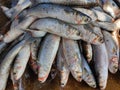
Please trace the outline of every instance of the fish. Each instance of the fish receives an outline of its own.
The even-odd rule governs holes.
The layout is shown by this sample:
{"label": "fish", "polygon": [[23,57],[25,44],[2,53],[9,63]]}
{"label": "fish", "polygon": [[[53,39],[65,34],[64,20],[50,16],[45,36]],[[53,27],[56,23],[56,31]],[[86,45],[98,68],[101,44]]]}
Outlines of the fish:
{"label": "fish", "polygon": [[[7,7],[2,5],[0,5],[0,7],[5,15],[9,18],[13,17],[12,16],[12,13],[8,10],[11,10]],[[9,12],[8,13],[8,11],[9,11]]]}
{"label": "fish", "polygon": [[10,71],[10,78],[11,78],[14,90],[19,90],[19,80],[15,80],[14,78],[13,67]]}
{"label": "fish", "polygon": [[120,19],[118,19],[114,22],[112,22],[116,25],[116,29],[114,30],[116,30],[120,29]]}
{"label": "fish", "polygon": [[85,82],[90,86],[93,88],[96,88],[97,86],[95,78],[87,62],[82,54],[81,53],[82,59],[82,67],[83,73],[82,77]]}
{"label": "fish", "polygon": [[21,0],[17,3],[18,4],[11,8],[10,9],[4,6],[1,6],[2,9],[6,15],[6,16],[10,18],[11,20],[16,18],[20,13],[21,12],[26,8],[32,5],[31,1],[29,0]]}
{"label": "fish", "polygon": [[113,22],[114,20],[111,16],[102,11],[97,10],[93,9],[91,10],[96,14],[97,18],[98,21],[107,22]]}
{"label": "fish", "polygon": [[109,15],[105,13],[102,11],[100,11],[93,9],[92,10],[83,8],[74,8],[74,9],[84,13],[85,14],[91,17],[89,18],[92,18],[92,22],[97,21],[108,22],[112,22],[113,20],[113,18]]}
{"label": "fish", "polygon": [[97,6],[90,9],[91,10],[96,10],[102,12],[104,12],[102,8],[103,7]]}
{"label": "fish", "polygon": [[47,32],[35,30],[27,29],[22,29],[22,28],[20,29],[26,32],[31,34],[31,36],[36,38],[43,37],[45,36]]}
{"label": "fish", "polygon": [[7,81],[9,74],[11,65],[14,59],[18,52],[19,52],[26,42],[26,40],[24,40],[22,41],[13,47],[7,54],[1,63],[0,68],[0,77],[1,75],[0,79],[1,85],[0,90],[5,90],[7,82]]}
{"label": "fish", "polygon": [[83,75],[82,68],[82,62],[81,55],[79,49],[79,47],[77,41],[72,40],[64,38],[62,38],[63,52],[64,55],[69,69],[73,77],[79,82],[83,81],[82,80],[82,73]]}
{"label": "fish", "polygon": [[112,0],[102,0],[103,4],[102,6],[103,10],[109,14],[114,18],[115,18],[119,15],[120,11],[119,8],[116,3]]}
{"label": "fish", "polygon": [[99,22],[92,22],[92,26],[93,24],[94,26],[102,28],[102,30],[111,31],[113,31],[119,28],[115,26],[117,25],[116,24],[109,22],[101,22],[97,21]]}
{"label": "fish", "polygon": [[44,83],[46,80],[50,72],[52,65],[53,62],[57,53],[57,52],[59,45],[60,41],[60,37],[52,34],[47,34],[44,39],[42,43],[41,42],[41,46],[38,53],[38,67],[39,65],[38,72],[38,80],[42,83]]}
{"label": "fish", "polygon": [[38,59],[37,55],[39,47],[40,47],[40,43],[42,38],[39,38],[35,39],[31,42],[30,47],[30,55],[29,64],[31,68],[35,73],[36,75],[38,72]]}
{"label": "fish", "polygon": [[92,48],[91,44],[83,41],[81,43],[82,47],[81,45],[83,53],[83,54],[85,57],[88,63],[90,63],[92,59],[93,54],[92,49]]}
{"label": "fish", "polygon": [[[83,27],[79,25],[75,26],[72,26],[63,22],[59,20],[48,18],[42,18],[44,19],[40,19],[34,22],[29,28],[32,29],[43,31],[48,32],[53,34],[58,35],[62,37],[75,40],[79,40],[81,39],[85,41],[89,42],[93,44],[100,44],[104,41],[102,41],[103,39],[97,35],[89,31],[84,29]],[[86,36],[87,34],[87,38]]]}
{"label": "fish", "polygon": [[90,16],[91,20],[92,21],[96,21],[97,20],[97,16],[95,14],[92,10],[83,8],[75,7],[74,9],[83,13],[89,16]]}
{"label": "fish", "polygon": [[117,5],[120,9],[120,0],[113,0]]}
{"label": "fish", "polygon": [[57,69],[59,70],[60,74],[60,85],[61,87],[65,87],[68,81],[69,77],[70,71],[66,62],[65,56],[64,56],[63,52],[62,43],[61,43],[58,50],[57,59]]}
{"label": "fish", "polygon": [[[27,17],[22,21],[20,22],[22,23],[18,23],[18,20],[13,22],[13,24],[11,26],[10,30],[5,34],[0,42],[0,52],[1,52],[5,49],[8,44],[9,43],[13,41],[18,37],[24,33],[24,31],[19,29],[22,27],[22,28],[26,28],[37,18],[33,17]],[[16,25],[17,25],[18,26],[13,26]],[[18,24],[16,24],[16,23],[17,23]]]}
{"label": "fish", "polygon": [[108,67],[110,72],[112,73],[116,73],[118,70],[119,54],[119,48],[116,43],[112,37],[112,36],[109,32],[105,31],[103,31],[103,33],[104,37],[107,50],[109,62],[109,67]]}
{"label": "fish", "polygon": [[38,3],[36,4],[43,3],[51,3],[65,5],[75,5],[78,6],[76,5],[81,6],[86,6],[99,5],[100,3],[100,1],[98,0],[30,0],[34,3]]}
{"label": "fish", "polygon": [[[116,54],[120,56],[120,52],[119,54],[120,50],[120,44],[119,37],[120,33],[119,35],[119,30],[120,29],[116,30],[113,32],[112,33],[112,37],[115,42],[115,43],[117,47],[117,53]],[[118,57],[119,62],[118,65],[119,67],[118,67],[120,71],[120,65],[119,66],[120,61],[120,59],[119,61],[120,57]]]}
{"label": "fish", "polygon": [[49,17],[58,19],[64,21],[68,23],[75,24],[85,24],[91,22],[91,18],[85,14],[79,11],[75,10],[68,6],[59,5],[53,4],[40,4],[34,7],[32,7],[29,9],[24,10],[23,13],[20,13],[24,16],[35,16],[39,18],[44,18]]}
{"label": "fish", "polygon": [[95,67],[95,70],[97,78],[98,83],[100,90],[104,90],[106,88],[108,76],[108,65],[109,65],[108,61],[109,63],[108,58],[107,50],[104,42],[103,44],[99,45],[92,45],[93,49],[93,58],[95,65],[94,63]]}
{"label": "fish", "polygon": [[13,76],[15,80],[19,80],[22,76],[24,72],[28,62],[30,55],[30,44],[27,44],[23,46],[22,49],[21,49],[16,57],[13,68]]}
{"label": "fish", "polygon": [[13,26],[13,28],[9,28],[11,29],[4,35],[3,40],[5,43],[9,43],[16,39],[17,37],[24,33],[24,31],[20,30],[22,26],[22,30],[24,28],[26,28],[37,18],[35,17],[32,16],[24,18],[25,19],[20,22],[20,24],[19,22],[17,26]]}
{"label": "fish", "polygon": [[91,30],[96,34],[103,38],[104,38],[102,33],[102,29],[98,27],[94,26],[90,28],[92,29]]}

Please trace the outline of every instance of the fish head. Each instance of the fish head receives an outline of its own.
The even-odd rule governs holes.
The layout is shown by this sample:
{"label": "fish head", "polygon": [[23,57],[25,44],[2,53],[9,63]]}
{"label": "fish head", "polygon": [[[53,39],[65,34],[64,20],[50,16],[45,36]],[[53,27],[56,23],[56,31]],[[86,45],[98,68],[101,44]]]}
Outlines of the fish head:
{"label": "fish head", "polygon": [[79,12],[77,12],[76,14],[75,21],[76,19],[75,23],[78,24],[86,24],[91,22],[92,21],[91,17],[86,15],[87,14],[81,13],[81,16]]}
{"label": "fish head", "polygon": [[101,44],[105,41],[104,40],[102,37],[97,36],[97,37],[93,39],[92,44],[100,45]]}
{"label": "fish head", "polygon": [[111,15],[111,16],[115,18],[117,15],[118,17],[119,12],[120,12],[119,8],[114,1],[110,0],[103,0],[103,7],[104,11],[105,11]]}

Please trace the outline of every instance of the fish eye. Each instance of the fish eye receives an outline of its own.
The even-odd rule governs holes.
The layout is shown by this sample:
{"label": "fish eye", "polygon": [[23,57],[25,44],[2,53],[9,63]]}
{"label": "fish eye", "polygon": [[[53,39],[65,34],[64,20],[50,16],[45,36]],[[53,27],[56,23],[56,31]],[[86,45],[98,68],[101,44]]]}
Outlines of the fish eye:
{"label": "fish eye", "polygon": [[112,3],[112,6],[115,6],[115,3]]}
{"label": "fish eye", "polygon": [[91,19],[87,17],[85,18],[85,22],[87,22],[91,21]]}

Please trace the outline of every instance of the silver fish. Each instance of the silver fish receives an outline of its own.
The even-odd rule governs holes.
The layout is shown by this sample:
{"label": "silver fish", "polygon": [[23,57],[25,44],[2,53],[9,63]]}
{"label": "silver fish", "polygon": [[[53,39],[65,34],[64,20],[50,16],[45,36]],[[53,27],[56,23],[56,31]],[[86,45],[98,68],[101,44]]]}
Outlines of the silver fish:
{"label": "silver fish", "polygon": [[105,30],[109,31],[113,31],[119,28],[115,26],[117,25],[116,24],[109,22],[92,22],[93,25],[97,27],[99,27]]}
{"label": "silver fish", "polygon": [[13,67],[10,71],[10,75],[12,82],[14,90],[19,90],[19,80],[15,80],[13,71]]}
{"label": "silver fish", "polygon": [[80,82],[82,79],[82,64],[81,55],[79,49],[79,47],[76,41],[68,39],[63,38],[62,40],[63,48],[63,52],[68,66],[70,71],[71,71],[72,74],[75,79]]}
{"label": "silver fish", "polygon": [[109,15],[102,11],[97,11],[99,10],[92,9],[92,11],[96,14],[97,18],[99,21],[108,22],[112,22],[114,19]]}
{"label": "silver fish", "polygon": [[26,10],[22,13],[20,14],[23,14],[25,16],[35,16],[39,18],[45,18],[47,17],[56,18],[60,20],[64,21],[68,23],[77,24],[85,24],[91,22],[91,18],[88,16],[84,14],[83,13],[73,9],[72,8],[68,6],[64,6],[52,4],[40,4],[36,6]]}
{"label": "silver fish", "polygon": [[18,52],[20,51],[22,47],[26,42],[26,40],[24,40],[19,43],[14,47],[10,50],[2,62],[0,66],[0,77],[1,75],[0,79],[1,85],[0,90],[5,90],[7,82],[7,81],[9,74],[10,68],[13,61]]}
{"label": "silver fish", "polygon": [[20,29],[27,32],[31,34],[31,36],[36,38],[40,37],[44,37],[45,36],[47,32],[35,30],[25,29]]}
{"label": "silver fish", "polygon": [[[63,22],[59,20],[48,18],[43,18],[45,19],[40,19],[34,22],[30,27],[30,29],[36,29],[47,32],[58,35],[62,37],[64,37],[70,39],[79,40],[81,39],[90,43],[95,44],[100,44],[104,41],[102,41],[103,39],[97,35],[89,31],[84,29],[83,26],[80,25],[76,26],[72,25],[74,26],[72,26]],[[85,36],[87,35],[88,37]]]}
{"label": "silver fish", "polygon": [[74,8],[74,9],[84,13],[85,14],[91,17],[92,19],[92,21],[96,21],[100,20],[98,21],[108,22],[112,22],[113,20],[113,18],[107,14],[102,11],[100,11],[93,9],[92,10],[83,8]]}
{"label": "silver fish", "polygon": [[59,46],[60,38],[60,37],[55,35],[49,34],[47,34],[44,40],[41,44],[40,51],[39,49],[38,62],[39,67],[38,70],[38,80],[42,83],[44,83],[46,80],[50,72],[51,67],[54,60]]}
{"label": "silver fish", "polygon": [[11,8],[10,9],[4,6],[1,6],[1,7],[6,15],[7,16],[12,19],[15,19],[19,14],[21,12],[26,8],[32,5],[31,1],[30,0],[26,0],[22,1],[20,0],[17,4],[17,5]]}
{"label": "silver fish", "polygon": [[112,36],[109,32],[105,31],[103,31],[103,33],[104,37],[107,50],[109,62],[109,71],[112,73],[116,73],[118,69],[119,55],[119,48],[116,43],[112,37]]}
{"label": "silver fish", "polygon": [[13,71],[14,75],[13,76],[15,80],[19,80],[22,76],[24,72],[28,61],[30,56],[30,44],[27,44],[23,46],[22,49],[21,49],[16,57],[13,68]]}
{"label": "silver fish", "polygon": [[69,77],[70,71],[66,62],[65,55],[64,57],[62,45],[61,43],[60,46],[58,50],[57,59],[57,67],[60,73],[60,83],[61,87],[65,87],[67,83]]}
{"label": "silver fish", "polygon": [[3,40],[5,43],[9,43],[14,40],[19,36],[25,32],[19,29],[23,28],[21,29],[25,28],[24,29],[28,27],[36,18],[36,17],[31,16],[29,17],[24,18],[24,20],[17,24],[19,25],[15,26],[13,25],[12,27],[14,28],[10,28],[10,30],[4,35]]}
{"label": "silver fish", "polygon": [[109,65],[108,61],[109,63],[108,58],[107,50],[104,42],[103,44],[99,45],[93,45],[93,56],[95,57],[93,57],[95,64],[95,69],[96,73],[99,86],[101,90],[104,90],[106,88],[108,76],[108,63]]}
{"label": "silver fish", "polygon": [[30,46],[30,55],[29,64],[32,70],[37,74],[38,72],[38,65],[37,60],[38,62],[37,54],[41,40],[41,38],[38,38],[34,40],[33,41]]}
{"label": "silver fish", "polygon": [[41,3],[52,3],[66,5],[73,5],[86,6],[99,4],[101,2],[98,0],[30,0],[34,3],[38,3],[36,4]]}
{"label": "silver fish", "polygon": [[113,18],[117,17],[120,12],[119,8],[116,3],[112,0],[102,0],[103,2],[103,6],[102,6],[104,10],[105,11],[110,14]]}
{"label": "silver fish", "polygon": [[81,43],[82,47],[82,51],[88,63],[90,63],[92,59],[93,54],[92,49],[92,47],[90,43],[82,42]]}
{"label": "silver fish", "polygon": [[97,85],[96,84],[95,78],[87,62],[83,56],[84,55],[80,55],[82,56],[82,65],[83,73],[82,77],[85,82],[90,86],[94,88],[96,88]]}

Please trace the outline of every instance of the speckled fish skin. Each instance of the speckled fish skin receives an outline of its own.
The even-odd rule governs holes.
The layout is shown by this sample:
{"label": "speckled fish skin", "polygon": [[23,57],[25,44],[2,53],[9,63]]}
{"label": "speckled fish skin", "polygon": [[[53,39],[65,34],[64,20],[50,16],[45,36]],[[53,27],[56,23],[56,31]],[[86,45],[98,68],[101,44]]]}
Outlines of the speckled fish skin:
{"label": "speckled fish skin", "polygon": [[112,22],[114,19],[109,15],[104,12],[93,9],[91,10],[96,14],[97,18],[99,21],[108,22]]}
{"label": "speckled fish skin", "polygon": [[60,37],[55,35],[49,34],[47,34],[42,43],[41,44],[41,45],[38,56],[38,66],[39,64],[38,73],[38,80],[42,83],[44,83],[46,80],[50,72],[51,67],[54,60],[59,46],[60,38]]}
{"label": "speckled fish skin", "polygon": [[37,55],[40,43],[42,38],[38,38],[36,39],[31,43],[30,48],[30,55],[29,64],[31,67],[31,68],[35,73],[36,75],[38,72],[38,66],[37,62],[38,60]]}
{"label": "speckled fish skin", "polygon": [[95,64],[95,69],[97,77],[98,82],[100,89],[100,90],[104,90],[106,87],[108,76],[108,63],[109,65],[108,61],[109,63],[108,58],[106,47],[104,42],[103,44],[99,45],[93,45],[93,57]]}
{"label": "speckled fish skin", "polygon": [[32,3],[52,3],[66,5],[75,5],[86,6],[99,4],[99,0],[30,0],[34,2]]}
{"label": "speckled fish skin", "polygon": [[86,42],[82,42],[82,45],[81,43],[82,47],[83,53],[88,63],[90,63],[92,59],[93,53],[92,52],[92,48],[91,44]]}
{"label": "speckled fish skin", "polygon": [[[2,38],[2,41],[0,41],[0,52],[2,52],[4,50],[4,48],[6,48],[6,47],[8,43],[12,42],[14,40],[25,32],[24,31],[20,30],[21,26],[22,28],[26,28],[36,19],[35,17],[28,17],[26,18],[22,22],[18,24],[17,22],[19,21],[15,21],[15,22],[13,22],[14,25],[11,25],[11,27],[10,30],[5,34],[4,37]],[[14,27],[14,25],[17,25],[17,26]],[[16,23],[17,23],[17,24]],[[17,24],[18,24],[18,25]]]}
{"label": "speckled fish skin", "polygon": [[93,32],[103,38],[102,30],[98,27],[94,27],[96,26],[92,27],[91,31],[92,29],[93,31]]}
{"label": "speckled fish skin", "polygon": [[103,31],[103,33],[104,37],[107,50],[109,62],[109,71],[112,73],[116,73],[118,70],[119,54],[119,48],[116,43],[112,37],[112,36],[109,32]]}
{"label": "speckled fish skin", "polygon": [[112,22],[113,20],[113,18],[105,13],[104,12],[93,9],[92,10],[83,8],[73,8],[75,9],[81,12],[82,12],[87,15],[90,16],[91,19],[92,17],[92,21],[97,21],[97,20],[101,21],[105,22],[103,21],[108,22]]}
{"label": "speckled fish skin", "polygon": [[[89,31],[84,29],[85,28],[81,28],[83,27],[79,25],[77,26],[72,25],[74,26],[72,26],[63,22],[59,20],[48,18],[43,18],[45,19],[40,19],[34,22],[30,27],[30,29],[36,29],[47,32],[58,35],[62,37],[63,37],[76,40],[82,39],[83,40],[89,42],[93,44],[101,44],[103,39],[97,35]],[[87,35],[88,37],[85,36]]]}
{"label": "speckled fish skin", "polygon": [[113,0],[102,0],[103,2],[103,6],[102,6],[104,10],[105,11],[111,15],[111,16],[115,18],[119,13],[120,12],[119,8]]}
{"label": "speckled fish skin", "polygon": [[9,43],[14,40],[19,36],[25,32],[19,29],[22,29],[20,28],[24,29],[28,27],[36,18],[36,17],[31,16],[29,17],[24,18],[24,20],[19,23],[18,24],[18,25],[12,28],[4,35],[3,40],[5,43]]}
{"label": "speckled fish skin", "polygon": [[30,56],[30,44],[26,44],[26,45],[22,47],[22,48],[19,52],[16,58],[14,63],[13,70],[15,80],[19,80],[23,74],[25,70],[26,66]]}
{"label": "speckled fish skin", "polygon": [[[81,30],[82,34],[82,39],[81,40],[88,42],[86,43],[97,44],[98,45],[104,42],[102,33],[101,32],[99,29],[100,28],[96,28],[92,26],[94,25],[87,24],[82,26],[78,25],[80,26],[76,25],[75,27],[75,25],[72,27],[78,28],[76,29]],[[96,38],[95,40],[95,36],[97,36]],[[85,37],[88,36],[90,37]],[[97,38],[98,36],[98,40]]]}
{"label": "speckled fish skin", "polygon": [[81,55],[82,57],[82,65],[83,73],[82,77],[85,82],[90,86],[93,88],[96,88],[97,85],[96,84],[95,78],[88,64],[83,55]]}
{"label": "speckled fish skin", "polygon": [[93,20],[91,21],[96,21],[97,19],[97,17],[93,11],[88,9],[82,8],[76,8],[78,7],[74,8],[74,9],[83,13],[89,16],[91,16],[89,17]]}
{"label": "speckled fish skin", "polygon": [[70,71],[71,71],[73,77],[79,82],[81,82],[82,78],[82,62],[80,53],[78,43],[76,41],[68,39],[63,38],[62,40],[63,48],[63,52],[68,66]]}
{"label": "speckled fish skin", "polygon": [[92,22],[93,25],[97,27],[99,27],[105,30],[109,31],[113,31],[119,28],[115,26],[117,25],[116,24],[109,22]]}
{"label": "speckled fish skin", "polygon": [[23,15],[28,16],[35,16],[39,18],[44,18],[49,17],[58,19],[64,21],[68,23],[75,24],[85,24],[91,22],[91,18],[90,17],[86,15],[81,12],[75,10],[68,6],[64,6],[52,4],[40,4],[36,6],[26,10],[23,12]]}
{"label": "speckled fish skin", "polygon": [[57,67],[60,73],[60,83],[61,87],[65,87],[67,83],[69,77],[70,71],[66,62],[65,56],[64,56],[63,52],[62,43],[61,43],[58,50],[57,59]]}
{"label": "speckled fish skin", "polygon": [[8,78],[11,65],[15,57],[25,43],[27,41],[25,40],[24,40],[19,43],[14,47],[10,50],[2,62],[0,66],[0,77],[1,75],[0,79],[1,85],[0,90],[5,90],[7,82],[7,80]]}

